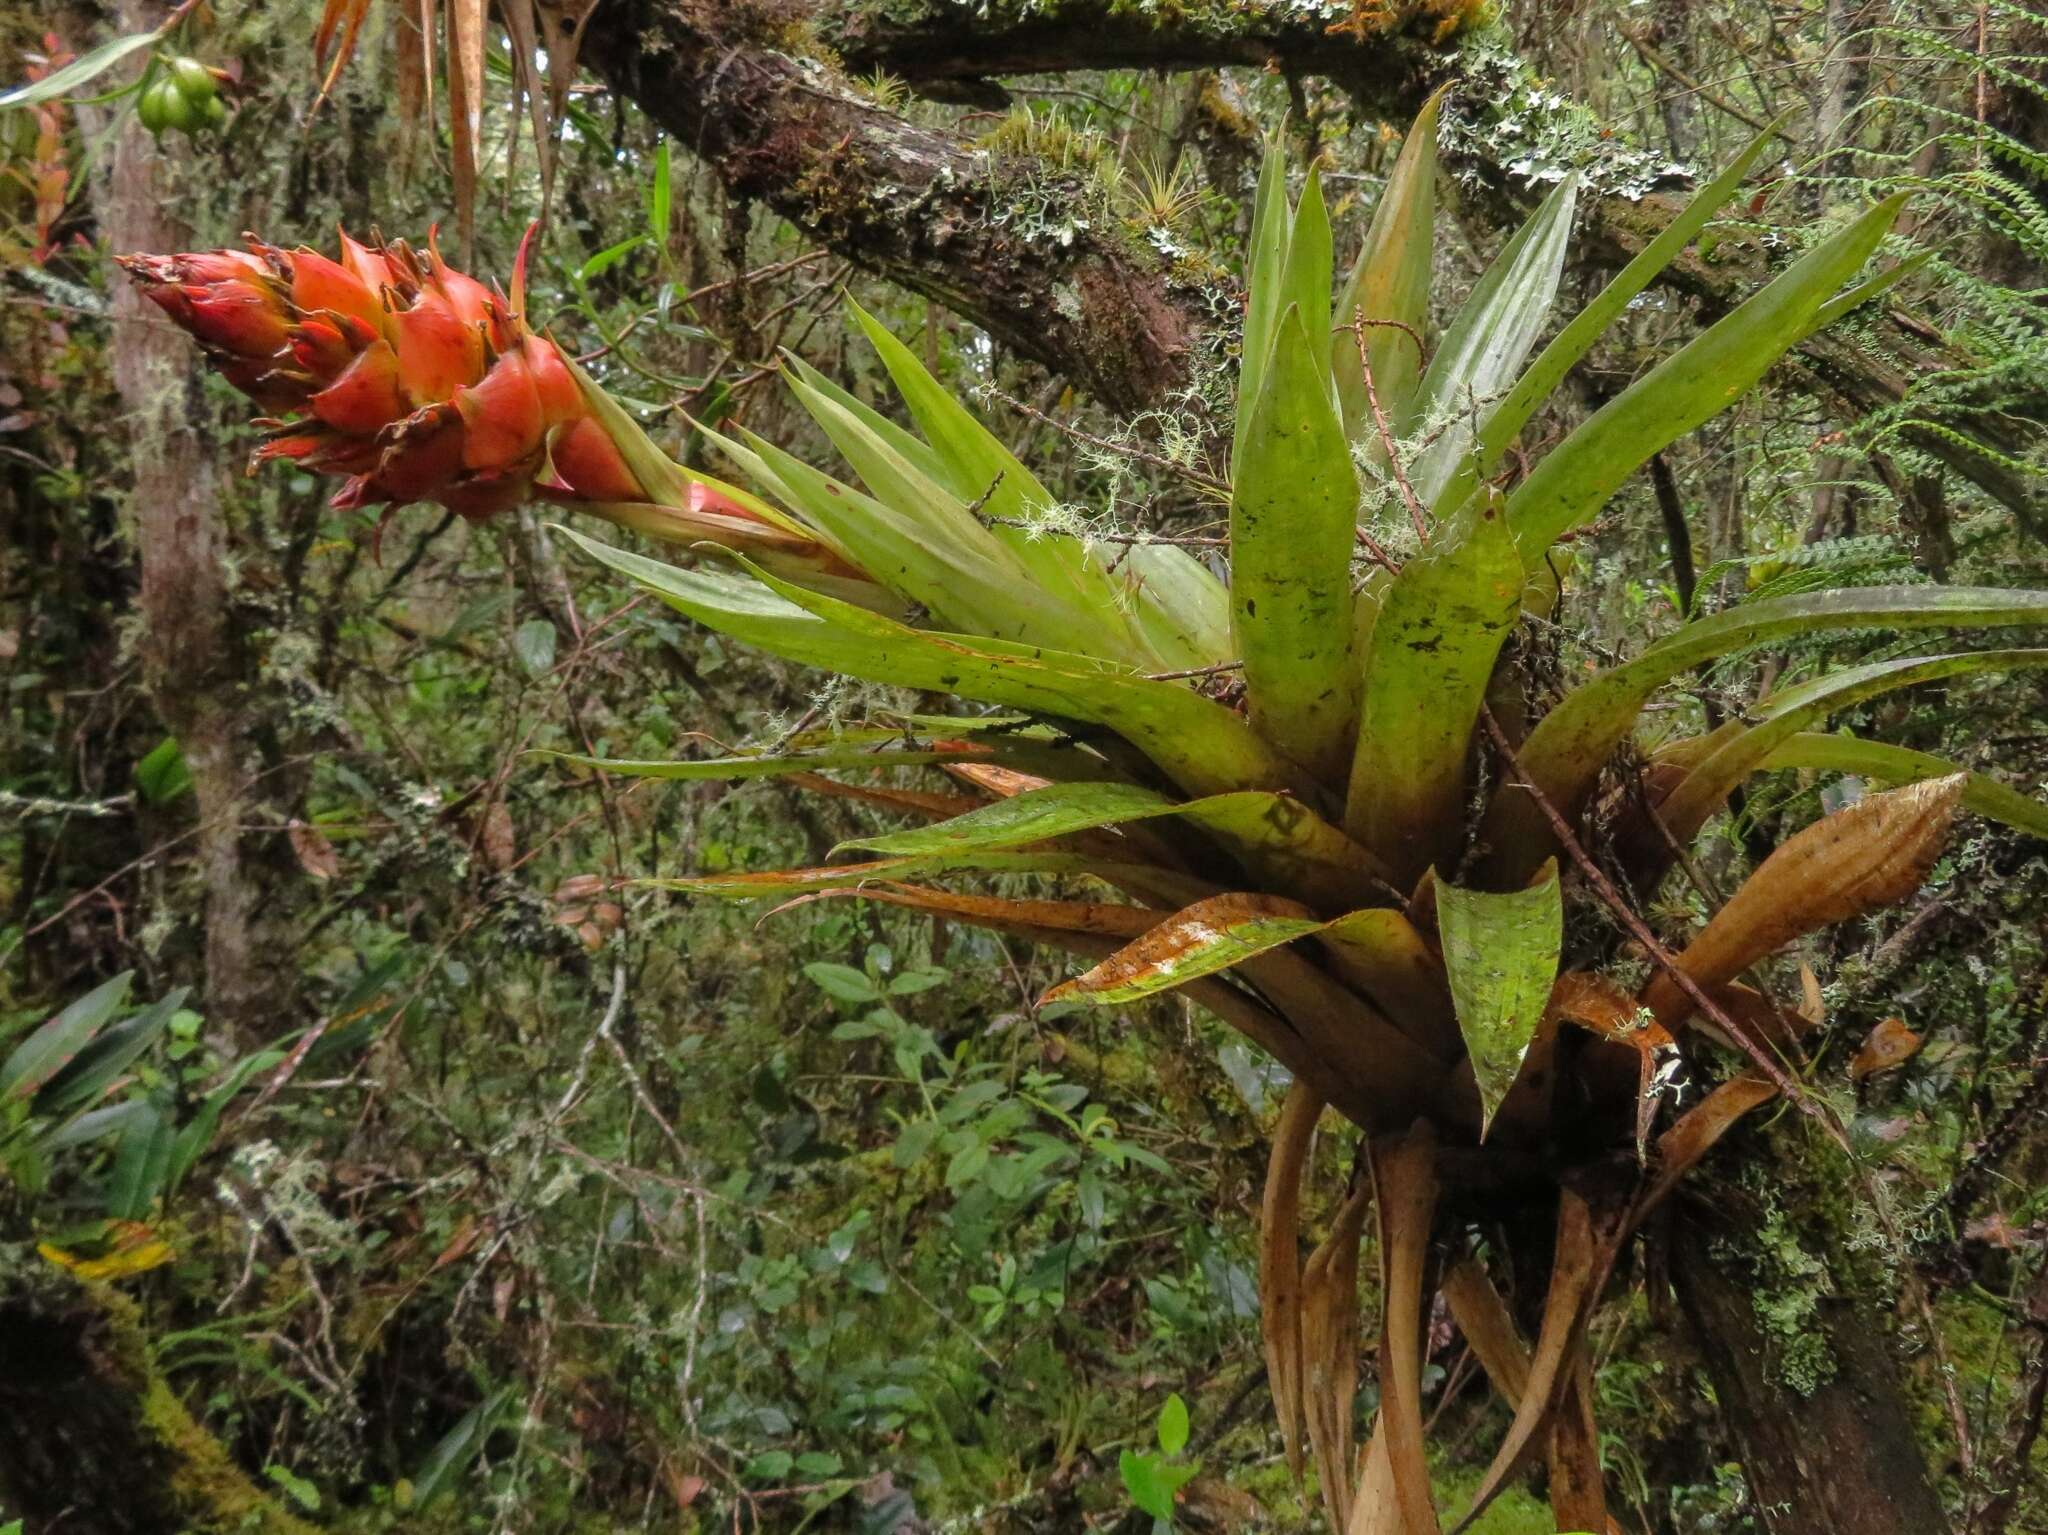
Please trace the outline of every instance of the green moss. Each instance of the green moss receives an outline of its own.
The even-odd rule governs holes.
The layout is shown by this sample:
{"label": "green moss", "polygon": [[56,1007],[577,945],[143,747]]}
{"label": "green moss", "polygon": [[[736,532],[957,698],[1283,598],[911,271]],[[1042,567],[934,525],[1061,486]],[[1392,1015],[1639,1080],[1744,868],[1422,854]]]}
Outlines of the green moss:
{"label": "green moss", "polygon": [[211,1535],[215,1532],[254,1532],[258,1535],[313,1535],[313,1527],[283,1510],[253,1484],[212,1434],[196,1421],[153,1366],[135,1302],[114,1290],[102,1289],[98,1297],[108,1323],[108,1338],[120,1370],[141,1387],[139,1418],[146,1436],[164,1448],[174,1497],[196,1535]]}

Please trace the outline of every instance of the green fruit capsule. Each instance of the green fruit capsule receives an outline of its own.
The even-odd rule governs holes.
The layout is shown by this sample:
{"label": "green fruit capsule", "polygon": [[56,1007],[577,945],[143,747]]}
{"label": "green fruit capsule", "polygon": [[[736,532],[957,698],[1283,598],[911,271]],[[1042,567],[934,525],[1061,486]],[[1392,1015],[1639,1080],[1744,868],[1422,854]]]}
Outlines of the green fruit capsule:
{"label": "green fruit capsule", "polygon": [[210,70],[199,61],[189,56],[178,56],[171,60],[169,66],[170,75],[180,93],[195,106],[201,106],[218,95],[218,85]]}
{"label": "green fruit capsule", "polygon": [[167,125],[165,94],[175,90],[169,78],[159,78],[146,87],[139,98],[137,109],[138,118],[142,124],[152,135],[160,136]]}
{"label": "green fruit capsule", "polygon": [[160,98],[166,127],[188,134],[192,133],[200,120],[200,108],[181,92],[173,82],[166,80]]}
{"label": "green fruit capsule", "polygon": [[226,124],[229,115],[227,107],[221,98],[216,95],[208,99],[201,109],[201,127],[210,130],[218,129]]}

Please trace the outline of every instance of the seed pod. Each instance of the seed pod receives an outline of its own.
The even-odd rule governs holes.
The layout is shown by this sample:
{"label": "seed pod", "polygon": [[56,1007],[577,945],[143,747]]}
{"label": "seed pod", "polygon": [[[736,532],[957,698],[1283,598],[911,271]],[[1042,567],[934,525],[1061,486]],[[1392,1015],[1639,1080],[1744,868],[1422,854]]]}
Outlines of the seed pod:
{"label": "seed pod", "polygon": [[173,87],[168,78],[158,78],[145,87],[138,100],[137,115],[143,127],[154,136],[160,136],[167,124],[163,93]]}
{"label": "seed pod", "polygon": [[188,134],[192,133],[200,118],[200,109],[179,90],[174,80],[168,78],[159,86],[159,99],[165,127]]}
{"label": "seed pod", "polygon": [[198,60],[189,56],[178,56],[171,60],[169,66],[170,75],[182,95],[197,108],[218,96],[218,85],[211,71]]}
{"label": "seed pod", "polygon": [[226,124],[229,114],[225,102],[216,94],[207,99],[201,109],[201,128],[209,130],[217,130]]}

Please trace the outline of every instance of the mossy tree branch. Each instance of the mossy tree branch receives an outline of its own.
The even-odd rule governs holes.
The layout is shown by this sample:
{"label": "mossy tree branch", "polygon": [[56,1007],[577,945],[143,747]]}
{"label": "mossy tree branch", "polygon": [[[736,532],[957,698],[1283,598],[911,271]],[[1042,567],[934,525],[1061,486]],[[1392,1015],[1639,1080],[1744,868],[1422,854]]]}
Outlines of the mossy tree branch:
{"label": "mossy tree branch", "polygon": [[[1236,322],[1237,308],[1210,288],[1175,283],[1169,264],[1104,219],[1048,232],[1015,215],[1016,182],[1025,174],[1046,203],[1083,200],[1072,175],[1006,163],[953,132],[919,126],[803,56],[832,51],[849,72],[891,74],[930,94],[1001,100],[1000,75],[1125,67],[1187,69],[1264,64],[1332,79],[1368,113],[1403,121],[1438,83],[1478,70],[1492,111],[1515,67],[1493,40],[1466,46],[1465,9],[1446,0],[1360,10],[1375,22],[1330,30],[1352,12],[1334,1],[1263,6],[1140,3],[1136,0],[879,0],[855,6],[814,6],[794,0],[608,0],[589,17],[585,56],[612,83],[715,169],[733,193],[761,200],[841,255],[942,304],[1122,411],[1156,405],[1186,383],[1195,351]],[[1912,373],[1971,366],[1909,315],[1887,312],[1878,348],[1848,345],[1824,333],[1801,346],[1785,375],[1846,427],[1899,401]],[[2019,464],[2048,432],[2048,392],[2037,411],[2010,406],[1962,428],[1903,427],[1900,436],[1972,482],[2037,532],[2048,531],[2048,493]],[[1581,222],[1591,259],[1625,261],[1673,217],[1686,193],[1630,170],[1621,188],[1587,200]],[[1697,301],[1703,319],[1728,310],[1760,281],[1762,257],[1730,259],[1726,241],[1714,261],[1687,257],[1661,280]],[[1525,197],[1485,134],[1462,135],[1457,163],[1476,174],[1503,221],[1518,214]]]}

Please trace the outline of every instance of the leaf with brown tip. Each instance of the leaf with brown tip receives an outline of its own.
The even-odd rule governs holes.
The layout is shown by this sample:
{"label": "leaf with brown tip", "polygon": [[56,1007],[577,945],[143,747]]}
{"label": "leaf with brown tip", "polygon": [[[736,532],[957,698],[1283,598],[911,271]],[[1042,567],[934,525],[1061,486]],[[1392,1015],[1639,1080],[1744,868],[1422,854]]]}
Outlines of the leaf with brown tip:
{"label": "leaf with brown tip", "polygon": [[1104,1004],[1125,1002],[1173,988],[1195,978],[1229,968],[1321,928],[1323,924],[1299,904],[1276,897],[1249,893],[1228,893],[1194,903],[1154,926],[1137,940],[1085,974],[1054,986],[1040,1000],[1040,1005],[1066,998]]}
{"label": "leaf with brown tip", "polygon": [[1427,1121],[1418,1120],[1410,1132],[1371,1143],[1371,1167],[1379,1209],[1383,1312],[1379,1367],[1382,1406],[1379,1432],[1384,1436],[1401,1535],[1439,1535],[1425,1448],[1421,1396],[1422,1338],[1425,1305],[1424,1282],[1437,1195],[1434,1132]]}
{"label": "leaf with brown tip", "polygon": [[1288,1464],[1298,1480],[1302,1473],[1302,1275],[1298,1246],[1301,1179],[1317,1122],[1325,1106],[1322,1096],[1303,1078],[1297,1077],[1288,1090],[1273,1137],[1261,1211],[1260,1254],[1261,1327],[1270,1390]]}
{"label": "leaf with brown tip", "polygon": [[[1900,900],[1920,887],[1945,845],[1968,780],[1964,773],[1876,794],[1821,819],[1789,839],[1766,859],[1677,959],[1677,966],[1708,991],[1809,932],[1854,918]],[[1674,1028],[1693,1013],[1693,1001],[1668,972],[1660,971],[1643,990],[1642,999],[1666,1028]]]}

